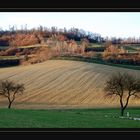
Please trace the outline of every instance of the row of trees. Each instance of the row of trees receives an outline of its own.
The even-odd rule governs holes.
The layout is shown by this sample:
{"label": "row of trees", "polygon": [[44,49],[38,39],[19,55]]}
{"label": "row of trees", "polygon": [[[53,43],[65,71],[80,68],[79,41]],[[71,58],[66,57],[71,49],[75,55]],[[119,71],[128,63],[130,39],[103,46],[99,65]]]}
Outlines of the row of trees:
{"label": "row of trees", "polygon": [[61,29],[56,28],[58,27],[53,27],[49,28],[41,26],[37,27],[38,28],[27,29],[27,25],[23,26],[22,25],[21,29],[17,29],[17,27],[15,26],[9,26],[9,30],[0,30],[0,45],[5,46],[10,45],[14,46],[31,45],[38,43],[44,42],[45,39],[50,37],[53,35],[62,35],[66,38],[70,40],[81,41],[81,39],[85,38],[89,40],[89,42],[94,43],[101,43],[110,42],[114,44],[139,44],[140,42],[140,38],[131,37],[127,38],[118,38],[114,37],[110,38],[106,37],[103,37],[99,34],[87,31],[82,30],[84,29],[73,28],[75,27],[68,29],[65,28]]}
{"label": "row of trees", "polygon": [[[85,38],[89,40],[90,42],[95,43],[99,42],[100,43],[104,42],[103,36],[102,38],[100,34],[89,32],[89,31],[87,32],[81,29],[76,28],[72,28],[68,30],[66,28],[62,29],[58,29],[57,27],[53,27],[49,28],[41,26],[37,28],[30,29],[29,31],[25,25],[25,27],[21,29],[17,29],[14,25],[13,27],[10,27],[8,31],[1,30],[0,33],[0,45],[4,44],[3,40],[4,41],[6,46],[8,41],[10,42],[16,39],[19,38],[20,40],[26,38],[26,35],[28,39],[31,40],[36,38],[39,41],[52,36],[53,35],[62,35],[66,37],[67,39],[71,40],[79,41],[83,38]],[[29,45],[32,45],[32,43],[31,41]]]}
{"label": "row of trees", "polygon": [[[69,40],[63,35],[57,35],[55,34],[45,40],[42,40],[41,45],[43,47],[26,48],[20,49],[16,46],[26,43],[26,44],[31,41],[30,40],[29,36],[28,38],[21,39],[22,37],[22,35],[20,39],[20,34],[19,36],[19,40],[18,38],[13,41],[12,43],[15,44],[13,47],[9,47],[8,49],[0,51],[0,56],[4,56],[15,55],[19,57],[25,54],[26,58],[30,55],[29,59],[23,59],[30,63],[34,63],[41,62],[47,60],[52,57],[56,56],[71,55],[78,55],[90,57],[96,57],[103,60],[104,61],[119,64],[129,64],[136,65],[140,64],[140,51],[137,53],[131,53],[133,54],[127,53],[127,52],[125,48],[119,45],[115,45],[110,42],[105,43],[104,46],[100,47],[89,47],[90,45],[90,43],[88,39],[84,38],[79,42],[77,42],[74,40]],[[98,54],[101,52],[101,55]],[[30,57],[33,56],[33,58]]]}
{"label": "row of trees", "polygon": [[109,41],[113,43],[114,44],[140,44],[140,37],[137,38],[135,37],[122,38],[118,37],[120,38],[112,37],[111,38],[105,37],[104,40],[105,42]]}
{"label": "row of trees", "polygon": [[102,55],[104,61],[105,61],[118,64],[126,64],[139,65],[140,63],[140,50],[136,50],[138,51],[135,53],[128,53],[126,49],[124,47],[117,45],[112,44],[108,44],[107,46],[106,44],[106,49],[104,51]]}
{"label": "row of trees", "polygon": [[[18,34],[14,35],[16,36],[15,40],[11,41],[12,46],[7,49],[0,51],[0,56],[8,56],[15,55],[23,60],[19,61],[22,62],[19,64],[32,64],[45,61],[46,60],[50,59],[50,58],[55,56],[70,55],[84,55],[85,51],[89,44],[89,40],[85,38],[81,39],[80,42],[75,42],[77,41],[70,39],[72,40],[67,39],[67,37],[63,35],[57,35],[55,34],[45,40],[42,39],[41,42],[40,47],[23,48],[19,48],[16,46],[21,45],[26,45],[30,40],[30,34],[29,36],[25,34]],[[22,59],[23,57],[22,56],[26,59]],[[33,39],[32,43],[34,41]]]}
{"label": "row of trees", "polygon": [[18,34],[7,35],[7,34],[2,36],[1,38],[0,36],[0,45],[3,46],[9,46],[13,47],[20,46],[27,46],[29,45],[40,44],[43,39],[43,37],[41,35],[33,33],[27,33],[29,34],[21,33],[16,33]]}

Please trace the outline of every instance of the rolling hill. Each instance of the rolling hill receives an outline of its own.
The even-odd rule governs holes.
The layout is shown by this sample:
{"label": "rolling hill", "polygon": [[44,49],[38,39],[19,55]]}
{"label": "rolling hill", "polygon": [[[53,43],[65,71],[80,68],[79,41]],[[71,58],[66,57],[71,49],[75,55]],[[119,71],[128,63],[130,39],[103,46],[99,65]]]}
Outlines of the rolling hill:
{"label": "rolling hill", "polygon": [[[12,107],[19,108],[43,108],[41,109],[48,108],[71,108],[78,107],[76,108],[85,107],[114,107],[119,106],[118,99],[110,98],[104,96],[103,88],[107,79],[112,73],[120,71],[121,72],[128,72],[134,75],[140,76],[140,71],[104,65],[83,62],[63,60],[49,60],[42,63],[31,65],[25,66],[21,66],[6,68],[0,68],[0,79],[9,79],[19,83],[24,83],[26,89],[23,95],[17,97]],[[0,97],[0,107],[7,107],[7,99]],[[140,100],[134,100],[133,97],[130,101],[130,106],[136,106],[140,105]]]}

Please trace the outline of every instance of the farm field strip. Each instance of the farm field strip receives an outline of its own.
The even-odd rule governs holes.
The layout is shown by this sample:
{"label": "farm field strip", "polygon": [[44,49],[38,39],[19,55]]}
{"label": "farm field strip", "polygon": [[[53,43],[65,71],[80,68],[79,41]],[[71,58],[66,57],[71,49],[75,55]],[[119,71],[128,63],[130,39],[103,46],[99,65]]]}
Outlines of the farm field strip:
{"label": "farm field strip", "polygon": [[[129,69],[110,66],[83,62],[63,60],[49,60],[42,63],[31,65],[25,66],[21,66],[9,68],[4,68],[0,69],[0,76],[2,79],[7,78],[16,81],[20,83],[24,83],[26,88],[25,92],[22,96],[18,96],[16,100],[17,105],[15,101],[15,106],[20,106],[21,101],[21,107],[24,106],[27,108],[33,105],[37,106],[41,108],[41,103],[43,108],[48,105],[62,105],[71,106],[75,105],[82,106],[95,106],[99,105],[103,106],[107,104],[111,105],[113,104],[114,106],[118,105],[118,99],[114,100],[113,98],[104,98],[103,90],[106,79],[113,73],[120,71],[124,72],[128,72],[136,76],[140,76],[140,71],[136,70],[131,70]],[[132,105],[140,105],[140,101],[136,100],[135,101],[131,100],[130,103]],[[0,99],[0,101],[7,101],[4,99]]]}

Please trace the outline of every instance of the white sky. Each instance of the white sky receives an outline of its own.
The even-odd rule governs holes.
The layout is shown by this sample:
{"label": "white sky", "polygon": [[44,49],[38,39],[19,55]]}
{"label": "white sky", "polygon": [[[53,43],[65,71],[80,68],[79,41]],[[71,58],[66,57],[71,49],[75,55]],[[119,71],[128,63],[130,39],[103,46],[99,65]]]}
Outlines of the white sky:
{"label": "white sky", "polygon": [[86,31],[90,31],[94,33],[98,33],[102,35],[100,36],[107,37],[105,36],[112,37],[140,37],[140,12],[0,12],[0,27],[3,29],[9,29],[9,25],[17,25],[17,28],[20,29],[22,24],[23,26],[27,24],[28,29],[39,26],[40,25],[44,26],[49,27],[55,26],[59,28],[63,28],[65,27],[68,29],[72,27],[82,29]]}

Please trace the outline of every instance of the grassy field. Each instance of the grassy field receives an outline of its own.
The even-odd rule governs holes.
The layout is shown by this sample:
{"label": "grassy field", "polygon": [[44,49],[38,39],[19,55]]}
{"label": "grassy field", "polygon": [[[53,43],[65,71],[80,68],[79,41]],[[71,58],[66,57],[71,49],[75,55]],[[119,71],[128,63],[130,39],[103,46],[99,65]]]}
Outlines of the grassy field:
{"label": "grassy field", "polygon": [[91,42],[90,47],[103,47],[105,45],[97,43],[96,43],[92,43]]}
{"label": "grassy field", "polygon": [[[35,48],[43,46],[44,45],[39,44],[35,44],[35,45],[22,46],[18,46],[18,48],[23,48],[21,49],[28,48]],[[45,44],[44,46],[46,46]]]}
{"label": "grassy field", "polygon": [[[140,48],[140,44],[128,45],[130,44],[126,45],[122,46],[124,45],[120,45],[125,48],[128,52],[133,53],[134,52],[138,52],[138,51]],[[100,47],[98,48],[103,47],[104,47],[104,44],[94,43],[89,43],[91,44],[87,47],[89,48],[93,48],[96,47],[94,48]]]}
{"label": "grassy field", "polygon": [[4,50],[9,48],[9,46],[0,46],[0,50]]}
{"label": "grassy field", "polygon": [[80,61],[92,63],[94,63],[106,65],[118,67],[127,68],[127,69],[140,70],[140,66],[136,65],[124,64],[116,64],[109,62],[111,63],[107,62],[106,62],[96,57],[90,58],[79,57],[71,56],[61,56],[59,57],[55,57],[51,59],[54,60],[56,59],[61,60],[67,60]]}
{"label": "grassy field", "polygon": [[[61,109],[43,110],[28,110],[10,109],[12,110],[4,109],[0,109],[0,128],[140,128],[140,121],[132,120],[125,118],[119,118],[120,109],[69,109],[65,110]],[[129,111],[130,115],[131,115],[135,117],[140,117],[140,109],[138,108],[132,108],[134,109],[129,109],[125,111]]]}
{"label": "grassy field", "polygon": [[0,60],[9,60],[20,59],[18,57],[14,56],[0,56]]}
{"label": "grassy field", "polygon": [[[34,48],[42,46],[41,44],[37,44],[33,45],[23,46],[18,46],[18,48],[24,48],[22,49],[27,48]],[[11,46],[0,46],[1,51],[2,50],[7,49]]]}
{"label": "grassy field", "polygon": [[131,47],[127,46],[126,49],[128,52],[137,52],[137,49],[134,47],[133,47],[129,46]]}
{"label": "grassy field", "polygon": [[134,52],[138,52],[138,51],[140,48],[140,46],[136,45],[126,45],[128,46],[123,46],[127,51],[131,53]]}
{"label": "grassy field", "polygon": [[[17,97],[16,101],[13,105],[14,108],[49,108],[56,106],[56,108],[63,107],[61,108],[70,107],[104,107],[119,106],[119,98],[105,98],[103,89],[105,85],[106,80],[112,73],[119,72],[128,72],[139,77],[140,75],[140,71],[110,66],[98,64],[83,62],[76,61],[60,60],[49,60],[42,63],[26,66],[20,66],[0,69],[0,79],[8,79],[16,81],[18,83],[25,83],[25,91],[23,95]],[[132,98],[130,101],[130,106],[140,105],[140,101]],[[0,107],[7,107],[7,99],[0,98]]]}

